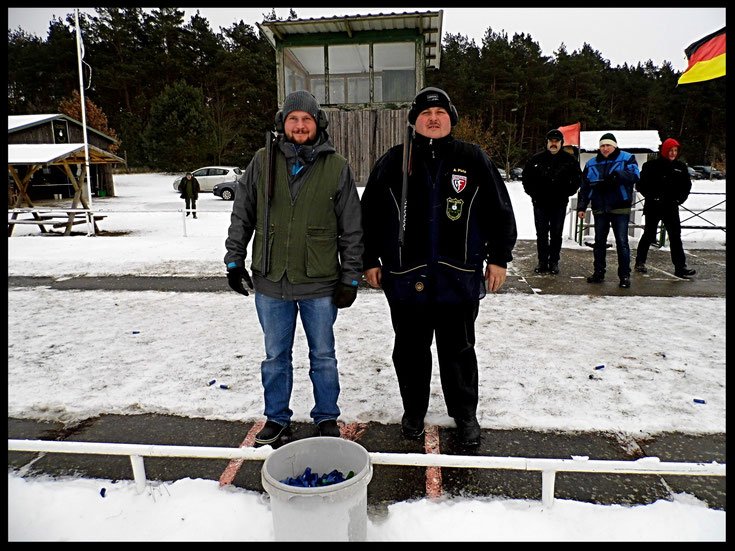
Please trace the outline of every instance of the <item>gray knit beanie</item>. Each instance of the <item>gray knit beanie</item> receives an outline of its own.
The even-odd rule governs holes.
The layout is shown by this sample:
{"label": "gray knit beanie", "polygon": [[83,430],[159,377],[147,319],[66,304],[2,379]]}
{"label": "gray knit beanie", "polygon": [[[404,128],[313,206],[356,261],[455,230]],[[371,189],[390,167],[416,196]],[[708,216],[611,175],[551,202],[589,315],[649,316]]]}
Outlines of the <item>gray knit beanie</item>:
{"label": "gray knit beanie", "polygon": [[313,94],[305,90],[299,90],[289,94],[284,101],[282,109],[284,121],[292,111],[303,111],[311,115],[315,121],[318,121],[318,115],[320,108],[320,106]]}

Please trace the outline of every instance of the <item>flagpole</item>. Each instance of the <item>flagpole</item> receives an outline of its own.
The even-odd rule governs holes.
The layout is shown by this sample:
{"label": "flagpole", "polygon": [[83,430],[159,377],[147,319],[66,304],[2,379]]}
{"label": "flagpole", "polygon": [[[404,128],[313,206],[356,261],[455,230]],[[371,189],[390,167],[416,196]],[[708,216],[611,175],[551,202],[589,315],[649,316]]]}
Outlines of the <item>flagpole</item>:
{"label": "flagpole", "polygon": [[86,183],[86,187],[88,199],[88,208],[92,209],[92,200],[90,170],[89,153],[87,130],[86,115],[86,108],[84,92],[84,82],[82,66],[82,52],[80,38],[79,15],[79,9],[75,7],[76,37],[76,42],[77,52],[81,102],[82,124],[85,153]]}

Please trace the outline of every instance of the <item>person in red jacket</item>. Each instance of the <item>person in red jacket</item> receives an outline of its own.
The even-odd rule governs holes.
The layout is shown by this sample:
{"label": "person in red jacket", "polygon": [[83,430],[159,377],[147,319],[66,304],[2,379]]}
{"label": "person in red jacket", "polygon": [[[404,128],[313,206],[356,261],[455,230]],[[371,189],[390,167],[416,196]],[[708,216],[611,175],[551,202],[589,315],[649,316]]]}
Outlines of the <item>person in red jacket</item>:
{"label": "person in red jacket", "polygon": [[695,270],[688,268],[681,238],[681,228],[679,216],[679,207],[688,197],[692,186],[686,164],[678,160],[681,152],[680,143],[670,137],[662,143],[659,158],[644,163],[637,189],[645,199],[644,207],[645,225],[644,232],[639,242],[636,254],[635,271],[646,274],[647,270],[645,265],[650,245],[655,241],[659,222],[663,223],[669,239],[671,258],[675,268],[675,276],[683,278],[688,278],[695,274]]}

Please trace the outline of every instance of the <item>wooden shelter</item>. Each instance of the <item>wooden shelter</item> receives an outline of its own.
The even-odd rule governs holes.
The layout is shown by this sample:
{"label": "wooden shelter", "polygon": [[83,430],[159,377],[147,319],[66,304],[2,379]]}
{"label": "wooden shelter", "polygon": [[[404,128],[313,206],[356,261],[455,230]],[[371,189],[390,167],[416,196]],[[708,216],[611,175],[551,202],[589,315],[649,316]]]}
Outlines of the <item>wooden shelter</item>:
{"label": "wooden shelter", "polygon": [[[26,115],[8,116],[8,144],[52,144],[63,145],[84,143],[84,130],[81,122],[62,114],[40,114],[36,115]],[[50,166],[46,166],[34,174],[29,191],[33,199],[49,199],[59,195],[65,198],[73,197],[75,191],[74,187],[63,171],[52,170]],[[115,196],[111,164],[104,164],[93,164],[90,168],[90,187],[92,195],[105,196]],[[87,142],[100,150],[113,153],[118,142],[113,138],[92,128],[87,124]],[[120,158],[119,163],[125,162]]]}
{"label": "wooden shelter", "polygon": [[443,10],[395,14],[361,15],[279,21],[265,21],[257,26],[275,48],[278,100],[280,106],[288,94],[303,88],[314,94],[328,115],[330,135],[337,151],[348,159],[359,184],[365,184],[376,160],[390,148],[404,140],[408,109],[417,92],[424,87],[426,69],[439,69],[440,61]]}
{"label": "wooden shelter", "polygon": [[[66,228],[64,235],[69,235],[73,225],[87,220],[87,214],[75,220],[76,210],[91,208],[83,194],[86,171],[80,170],[80,177],[76,176],[72,166],[77,165],[83,168],[86,164],[85,145],[81,143],[69,144],[8,144],[8,168],[13,184],[17,187],[18,193],[12,208],[14,209],[8,222],[8,236],[12,235],[15,224],[36,224],[45,234],[47,225]],[[35,210],[29,210],[33,218],[19,218],[24,206],[35,207],[28,192],[33,177],[40,169],[55,165],[66,175],[75,190],[70,209],[55,209],[62,214],[42,215]],[[93,145],[88,145],[90,165],[106,165],[120,163],[124,160]],[[92,223],[95,233],[99,230],[93,218]]]}

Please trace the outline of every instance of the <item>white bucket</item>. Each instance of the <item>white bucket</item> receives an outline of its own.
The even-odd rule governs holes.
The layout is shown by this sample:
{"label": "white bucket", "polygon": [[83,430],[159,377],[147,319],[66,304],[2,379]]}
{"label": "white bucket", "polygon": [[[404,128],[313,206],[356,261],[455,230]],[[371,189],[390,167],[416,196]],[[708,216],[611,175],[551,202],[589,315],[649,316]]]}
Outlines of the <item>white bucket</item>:
{"label": "white bucket", "polygon": [[[335,437],[312,437],[292,442],[277,449],[267,457],[260,472],[263,486],[270,496],[276,541],[365,541],[367,534],[367,486],[372,477],[372,467],[369,455],[365,448],[355,442]],[[346,477],[351,470],[356,474],[352,478],[339,483],[320,487],[294,487],[281,482],[289,477],[295,478],[303,474],[308,466],[314,474],[325,475],[336,469]]]}

